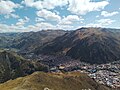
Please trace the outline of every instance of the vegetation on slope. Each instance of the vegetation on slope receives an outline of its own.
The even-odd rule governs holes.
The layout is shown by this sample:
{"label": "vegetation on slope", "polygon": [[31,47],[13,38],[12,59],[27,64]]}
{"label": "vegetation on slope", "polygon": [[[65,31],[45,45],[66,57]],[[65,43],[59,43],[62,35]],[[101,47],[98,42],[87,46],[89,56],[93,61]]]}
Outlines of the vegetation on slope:
{"label": "vegetation on slope", "polygon": [[84,74],[80,74],[79,72],[69,72],[64,74],[62,73],[46,73],[40,72],[36,72],[31,75],[29,75],[25,77],[21,77],[14,80],[11,80],[0,85],[0,90],[50,90],[48,89],[53,90],[86,90],[84,89],[90,90],[88,89],[93,90],[109,90],[111,89],[102,85],[100,85],[93,80],[88,77],[88,76]]}
{"label": "vegetation on slope", "polygon": [[19,56],[14,53],[9,53],[11,52],[2,51],[4,52],[0,52],[0,83],[3,82],[4,82],[10,79],[14,79],[18,77],[27,75],[32,73],[36,71],[43,71],[47,72],[48,71],[48,67],[39,63],[36,61],[37,62],[33,61],[28,61],[23,58]]}

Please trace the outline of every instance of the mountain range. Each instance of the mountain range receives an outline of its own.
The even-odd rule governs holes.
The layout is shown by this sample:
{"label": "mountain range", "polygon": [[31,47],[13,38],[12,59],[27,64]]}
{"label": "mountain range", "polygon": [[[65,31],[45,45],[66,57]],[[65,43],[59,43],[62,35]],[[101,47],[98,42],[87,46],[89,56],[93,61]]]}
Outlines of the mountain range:
{"label": "mountain range", "polygon": [[0,36],[0,47],[3,48],[15,49],[21,53],[26,53],[31,52],[37,55],[41,54],[56,55],[63,55],[68,56],[74,59],[93,64],[96,63],[98,64],[111,62],[115,61],[120,60],[120,31],[119,29],[101,28],[83,28],[85,27],[75,30],[71,31],[57,30],[44,30],[36,32],[15,33],[1,33]]}
{"label": "mountain range", "polygon": [[37,47],[41,46],[42,45],[47,42],[51,41],[56,38],[56,37],[61,36],[67,32],[68,31],[60,30],[43,30],[41,31],[35,32],[31,32],[15,33],[0,33],[0,48],[11,48],[9,49],[13,48],[16,49],[16,50],[21,52],[24,53],[22,52],[27,52],[31,51]]}
{"label": "mountain range", "polygon": [[[59,30],[44,30],[36,32],[11,33],[0,33],[0,86],[0,90],[50,90],[83,90],[87,89],[94,90],[112,90],[112,89],[103,85],[99,84],[93,79],[92,79],[84,73],[82,73],[75,71],[78,67],[75,65],[83,65],[101,64],[99,65],[104,64],[112,62],[119,61],[120,59],[120,30],[118,29],[102,28],[83,28],[85,27],[74,30],[69,31]],[[65,69],[66,70],[61,70],[65,65],[71,67],[69,66],[73,66],[73,67]],[[67,69],[72,70],[74,71],[68,73]],[[50,70],[52,70],[57,72],[51,73]],[[119,69],[118,67],[116,70]]]}
{"label": "mountain range", "polygon": [[120,60],[120,31],[115,29],[99,28],[81,28],[74,31],[69,32],[65,34],[62,36],[55,38],[53,41],[49,42],[42,46],[35,49],[34,52],[36,54],[46,54],[59,55],[63,54],[67,56],[69,56],[74,59],[77,59],[81,61],[93,64],[96,63],[98,64],[111,62],[115,61]]}

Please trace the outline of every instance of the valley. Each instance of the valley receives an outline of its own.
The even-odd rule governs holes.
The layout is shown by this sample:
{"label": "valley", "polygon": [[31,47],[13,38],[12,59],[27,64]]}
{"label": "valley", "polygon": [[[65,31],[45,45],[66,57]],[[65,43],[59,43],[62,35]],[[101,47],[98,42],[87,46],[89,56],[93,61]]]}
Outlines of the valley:
{"label": "valley", "polygon": [[[0,90],[2,90],[1,88],[3,88],[3,90],[42,90],[46,87],[46,88],[50,88],[54,90],[73,90],[74,87],[76,87],[76,90],[82,90],[86,89],[95,90],[119,90],[120,88],[120,30],[116,29],[102,28],[80,28],[76,30],[67,31],[61,30],[44,30],[37,32],[14,33],[1,33],[0,36],[0,83]],[[56,83],[55,79],[56,80],[60,81],[56,84],[55,88],[54,85]],[[72,88],[68,88],[70,82],[71,85],[74,85],[70,87]],[[52,85],[50,81],[53,79],[53,83]],[[44,82],[44,85],[38,86],[42,83],[43,84]],[[93,85],[88,85],[90,84],[87,82],[89,82]],[[36,86],[35,83],[39,83]],[[33,85],[30,88],[29,85]],[[67,86],[64,86],[64,82],[65,84]],[[37,79],[39,80],[41,81],[37,81]],[[87,88],[85,88],[86,86],[87,84]],[[12,84],[17,83],[14,85]],[[45,75],[46,77],[43,76]],[[84,79],[81,78],[86,78]],[[30,80],[32,79],[33,81]],[[46,81],[43,80],[48,80]],[[89,80],[87,81],[84,80]],[[85,82],[85,87],[84,85]]]}

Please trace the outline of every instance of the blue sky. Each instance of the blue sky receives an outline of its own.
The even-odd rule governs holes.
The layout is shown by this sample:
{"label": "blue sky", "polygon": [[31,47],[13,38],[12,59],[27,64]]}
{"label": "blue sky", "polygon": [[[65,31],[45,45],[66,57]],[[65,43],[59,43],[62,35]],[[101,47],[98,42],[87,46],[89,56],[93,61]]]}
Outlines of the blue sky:
{"label": "blue sky", "polygon": [[97,27],[116,28],[120,28],[120,9],[119,0],[0,0],[0,32],[19,32],[38,31],[44,29],[58,29],[71,30],[76,29],[82,27]]}

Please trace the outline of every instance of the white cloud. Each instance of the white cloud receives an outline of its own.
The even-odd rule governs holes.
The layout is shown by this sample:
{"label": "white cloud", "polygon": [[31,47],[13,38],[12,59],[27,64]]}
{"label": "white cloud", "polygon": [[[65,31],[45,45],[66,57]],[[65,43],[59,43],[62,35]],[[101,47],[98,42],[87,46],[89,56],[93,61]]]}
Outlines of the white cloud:
{"label": "white cloud", "polygon": [[40,28],[38,29],[42,28],[40,29],[55,29],[57,27],[49,23],[43,22],[39,23],[38,22],[35,26]]}
{"label": "white cloud", "polygon": [[102,11],[101,14],[102,16],[107,17],[113,16],[119,13],[120,12],[114,11],[116,12],[112,12]]}
{"label": "white cloud", "polygon": [[76,15],[69,15],[65,18],[64,19],[64,20],[73,21],[79,21],[81,19]]}
{"label": "white cloud", "polygon": [[24,0],[22,3],[26,5],[26,6],[38,8],[36,9],[53,9],[58,6],[62,7],[63,6],[67,4],[68,4],[68,0],[51,0],[53,1],[49,0],[41,0],[37,1],[33,0]]}
{"label": "white cloud", "polygon": [[95,21],[97,22],[88,24],[85,26],[94,27],[102,27],[107,26],[113,23],[114,21],[115,23],[115,20],[109,19],[99,19],[101,20],[97,20]]}
{"label": "white cloud", "polygon": [[8,14],[4,16],[6,19],[13,18],[21,18],[17,15],[12,13],[10,14]]}
{"label": "white cloud", "polygon": [[46,21],[42,18],[36,17],[35,20],[37,22],[39,22]]}
{"label": "white cloud", "polygon": [[96,18],[99,18],[99,15],[97,15]]}
{"label": "white cloud", "polygon": [[26,25],[28,26],[24,25],[28,22],[29,22],[30,19],[27,17],[26,16],[23,18],[18,19],[18,22],[15,24],[10,25],[4,24],[1,23],[0,26],[0,32],[25,32],[34,31],[38,31],[44,29],[44,30],[47,29],[68,29],[66,30],[70,29],[74,29],[73,22],[76,22],[80,20],[81,18],[76,15],[70,15],[66,17],[65,17],[59,21],[63,20],[65,22],[66,21],[70,21],[71,22],[70,26],[69,24],[64,24],[60,25],[59,22],[53,25],[53,24],[46,22],[45,21],[43,18],[37,17],[35,18],[37,19],[35,19],[37,23],[33,25]]}
{"label": "white cloud", "polygon": [[47,10],[52,9],[53,9],[58,6],[60,6],[62,9],[63,6],[67,6],[69,11],[75,14],[86,14],[87,12],[96,11],[101,11],[99,10],[104,9],[105,6],[109,4],[108,0],[104,1],[95,2],[91,0],[51,0],[53,1],[49,0],[41,0],[37,1],[33,0],[24,0],[22,3],[26,5],[26,6],[33,7],[37,8],[38,10],[43,9],[49,9]]}
{"label": "white cloud", "polygon": [[87,24],[86,27],[102,27],[101,24],[89,23],[91,24]]}
{"label": "white cloud", "polygon": [[6,0],[7,1],[3,0],[0,0],[0,14],[11,14],[9,13],[15,12],[15,8],[17,8],[21,6],[19,4],[15,4],[14,2]]}
{"label": "white cloud", "polygon": [[109,4],[109,2],[107,1],[93,2],[90,1],[92,0],[69,0],[69,6],[68,10],[75,14],[86,14],[87,12],[96,11],[101,11],[99,10],[104,9],[105,6]]}
{"label": "white cloud", "polygon": [[30,19],[26,16],[25,15],[24,19],[18,19],[18,22],[15,24],[18,26],[24,26],[25,24],[25,23],[29,22]]}
{"label": "white cloud", "polygon": [[14,25],[12,25],[0,24],[0,32],[22,32],[26,30],[26,28],[25,27],[21,27]]}
{"label": "white cloud", "polygon": [[69,15],[67,16],[62,19],[61,20],[57,25],[58,28],[61,29],[72,30],[77,28],[78,26],[76,25],[80,25],[83,21],[84,19],[82,17],[75,15]]}
{"label": "white cloud", "polygon": [[59,25],[69,25],[74,24],[70,21],[65,21],[63,20],[59,22]]}
{"label": "white cloud", "polygon": [[60,21],[61,17],[55,13],[47,10],[45,9],[40,10],[42,11],[37,11],[37,16],[45,18],[47,20],[56,21]]}
{"label": "white cloud", "polygon": [[112,24],[114,21],[115,23],[115,20],[109,19],[101,19],[97,21],[101,26],[106,26]]}
{"label": "white cloud", "polygon": [[68,25],[72,24],[81,20],[83,18],[76,16],[78,15],[68,15],[68,16],[63,18],[59,23],[59,25]]}
{"label": "white cloud", "polygon": [[59,28],[60,29],[67,30],[71,30],[75,29],[75,27],[71,25],[57,25],[57,30]]}
{"label": "white cloud", "polygon": [[40,22],[42,23],[38,23],[34,25],[29,25],[27,26],[14,24],[14,25],[0,24],[0,32],[24,32],[37,31],[49,29],[64,29],[69,30],[74,29],[74,26],[70,25],[57,25],[59,24],[54,25],[50,23],[44,22]]}
{"label": "white cloud", "polygon": [[12,25],[0,24],[0,32],[24,32],[37,31],[44,29],[59,29],[55,27],[57,26],[55,26],[49,23],[45,23],[41,22],[42,23],[38,23],[34,25],[29,25],[25,27],[26,26],[18,25],[14,24],[16,25]]}

